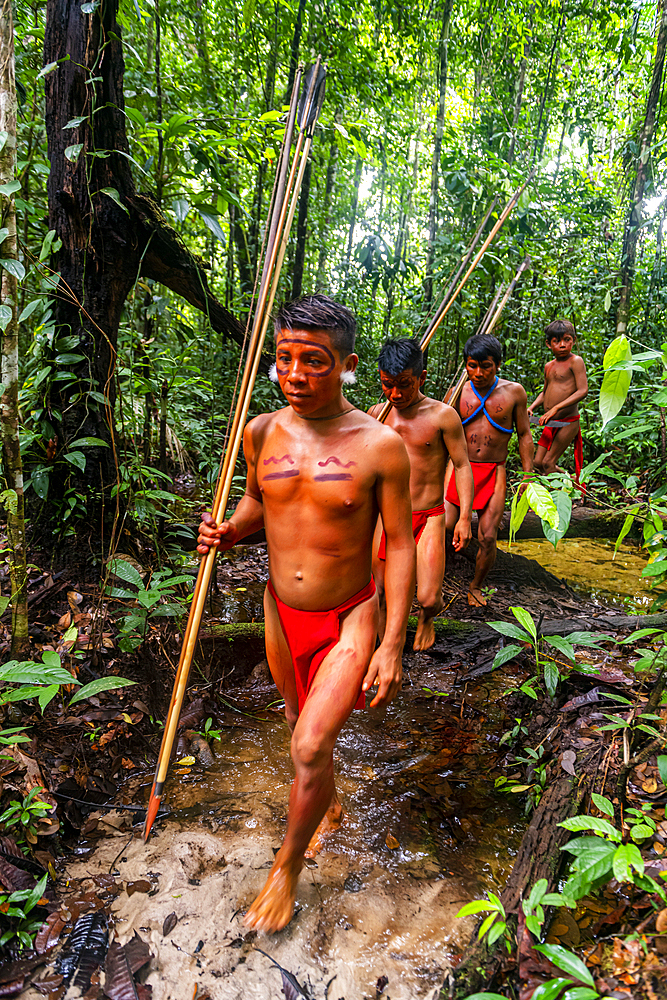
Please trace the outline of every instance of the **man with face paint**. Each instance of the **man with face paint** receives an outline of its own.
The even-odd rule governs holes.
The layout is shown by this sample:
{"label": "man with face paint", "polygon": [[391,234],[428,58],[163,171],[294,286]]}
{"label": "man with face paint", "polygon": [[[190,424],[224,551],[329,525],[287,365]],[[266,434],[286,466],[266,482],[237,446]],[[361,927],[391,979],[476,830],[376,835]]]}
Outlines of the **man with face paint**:
{"label": "man with face paint", "polygon": [[[202,515],[198,551],[205,554],[211,546],[224,550],[264,526],[267,538],[270,578],[264,597],[266,649],[270,670],[285,702],[285,716],[292,732],[291,749],[296,775],[291,791],[286,835],[264,887],[244,918],[247,927],[270,933],[280,930],[291,920],[299,875],[306,855],[316,853],[324,834],[341,823],[342,810],[334,785],[332,748],[352,709],[365,706],[365,691],[378,684],[371,706],[386,706],[401,688],[401,658],[415,577],[415,547],[410,520],[408,456],[399,435],[348,403],[340,386],[351,378],[359,360],[354,351],[356,323],[351,311],[325,296],[314,294],[282,307],[275,320],[276,377],[289,406],[254,418],[245,428],[243,445],[247,466],[246,492],[230,519],[218,527],[209,515]],[[384,639],[377,650],[378,600],[371,572],[373,532],[380,513],[387,535],[385,572],[386,624]]]}
{"label": "man with face paint", "polygon": [[[466,343],[463,352],[468,381],[463,388],[457,407],[463,423],[475,486],[473,508],[478,514],[478,548],[474,578],[469,587],[468,604],[474,607],[483,607],[488,603],[482,592],[482,586],[496,559],[498,528],[504,512],[506,495],[506,463],[510,438],[516,427],[520,459],[525,475],[532,473],[534,448],[529,421],[525,389],[518,383],[500,379],[498,373],[502,358],[502,347],[496,337],[482,334],[471,337]],[[446,491],[446,506],[449,517],[462,504],[452,475]]]}
{"label": "man with face paint", "polygon": [[[410,461],[410,485],[413,531],[417,545],[417,600],[420,606],[418,623],[413,647],[416,651],[429,649],[435,642],[434,618],[443,608],[442,589],[445,567],[445,526],[453,532],[453,544],[456,551],[462,550],[470,542],[473,493],[473,481],[461,419],[452,407],[427,396],[421,391],[426,377],[423,354],[417,340],[403,338],[385,342],[378,358],[379,373],[383,394],[393,404],[385,422],[403,438]],[[444,499],[444,481],[448,458],[452,460],[461,502],[457,518],[452,513],[446,526]],[[380,635],[383,627],[384,594],[385,537],[378,524],[379,544],[374,545],[373,571],[380,599]],[[382,408],[382,403],[368,410],[375,417]]]}

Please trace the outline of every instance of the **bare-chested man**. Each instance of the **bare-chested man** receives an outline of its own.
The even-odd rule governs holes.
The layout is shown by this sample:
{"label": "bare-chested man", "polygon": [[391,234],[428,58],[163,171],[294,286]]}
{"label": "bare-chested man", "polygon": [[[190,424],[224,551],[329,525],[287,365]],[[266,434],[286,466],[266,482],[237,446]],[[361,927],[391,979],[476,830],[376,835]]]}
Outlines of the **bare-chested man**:
{"label": "bare-chested man", "polygon": [[[484,606],[487,602],[482,592],[482,586],[495,561],[497,548],[497,532],[505,508],[506,488],[506,462],[510,437],[516,427],[521,462],[525,475],[533,471],[533,444],[528,417],[526,392],[520,384],[498,378],[502,355],[500,341],[492,335],[476,335],[469,339],[464,348],[464,360],[469,380],[464,387],[458,405],[466,436],[467,445],[475,486],[473,509],[478,512],[478,548],[474,578],[469,587],[468,602],[471,606]],[[451,476],[446,494],[446,507],[449,518],[450,506],[460,507],[454,476]]]}
{"label": "bare-chested man", "polygon": [[[581,357],[571,352],[576,340],[573,323],[563,320],[555,320],[545,329],[545,339],[554,356],[554,360],[545,364],[545,378],[543,390],[527,410],[530,417],[538,404],[543,403],[544,413],[538,423],[545,428],[538,442],[534,463],[537,470],[548,474],[559,469],[557,462],[573,440],[574,446],[575,469],[577,483],[583,464],[583,446],[578,405],[588,394],[588,384],[585,364]],[[549,427],[549,421],[558,421],[571,426]]]}
{"label": "bare-chested man", "polygon": [[[452,407],[424,395],[421,390],[426,377],[423,354],[417,340],[404,338],[385,343],[377,359],[383,394],[393,404],[385,423],[400,434],[407,449],[410,462],[410,485],[413,531],[417,545],[417,600],[420,606],[419,618],[413,648],[420,651],[430,648],[435,642],[434,618],[443,609],[442,586],[445,568],[445,527],[444,480],[448,457],[452,460],[461,503],[458,519],[453,516],[446,527],[453,532],[453,545],[458,552],[470,542],[473,492],[473,480],[460,416]],[[383,627],[385,538],[383,532],[378,543],[374,545],[373,572],[380,600],[380,635]],[[368,411],[375,417],[383,406],[379,404]]]}
{"label": "bare-chested man", "polygon": [[[244,452],[248,468],[246,492],[231,518],[218,528],[209,515],[203,515],[198,551],[205,553],[212,544],[225,550],[264,525],[268,544],[270,579],[264,597],[267,660],[285,704],[286,719],[292,731],[291,749],[296,775],[291,791],[286,835],[264,887],[245,917],[246,926],[269,933],[280,930],[291,920],[299,875],[310,843],[312,852],[326,831],[340,823],[342,810],[334,787],[333,746],[352,709],[365,707],[365,692],[377,683],[379,688],[371,706],[386,706],[400,690],[405,632],[415,581],[415,545],[411,529],[408,456],[399,435],[350,405],[340,388],[354,370],[359,358],[353,353],[356,323],[349,309],[317,294],[289,304],[279,311],[275,324],[277,379],[290,406],[253,418],[244,431]],[[385,581],[387,620],[383,641],[375,651],[379,607],[371,573],[372,541],[378,514],[382,516],[387,537]]]}

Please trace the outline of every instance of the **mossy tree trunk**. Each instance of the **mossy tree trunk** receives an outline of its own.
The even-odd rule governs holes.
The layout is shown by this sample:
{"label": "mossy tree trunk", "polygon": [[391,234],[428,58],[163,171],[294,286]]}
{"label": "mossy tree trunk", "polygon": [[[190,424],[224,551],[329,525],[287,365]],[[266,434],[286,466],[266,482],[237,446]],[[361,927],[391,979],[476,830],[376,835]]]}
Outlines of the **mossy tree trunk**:
{"label": "mossy tree trunk", "polygon": [[3,0],[0,25],[0,184],[4,190],[0,194],[2,234],[0,249],[3,261],[0,297],[0,326],[3,330],[1,354],[2,396],[0,400],[3,469],[6,486],[3,502],[7,515],[12,614],[12,656],[21,657],[27,654],[28,641],[27,577],[26,566],[23,474],[18,432],[19,422],[18,398],[19,350],[17,312],[18,306],[18,279],[24,270],[18,260],[15,204],[12,183],[15,179],[16,155],[16,116],[17,112],[13,18],[11,0]]}

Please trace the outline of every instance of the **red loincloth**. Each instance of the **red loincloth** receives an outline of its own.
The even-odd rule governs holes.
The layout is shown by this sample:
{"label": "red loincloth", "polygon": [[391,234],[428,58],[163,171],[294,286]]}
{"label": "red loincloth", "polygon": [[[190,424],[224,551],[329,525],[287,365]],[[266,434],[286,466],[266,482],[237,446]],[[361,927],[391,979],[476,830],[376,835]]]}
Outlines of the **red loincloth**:
{"label": "red loincloth", "polygon": [[[294,666],[299,713],[303,708],[313,681],[322,662],[328,653],[338,643],[340,632],[340,616],[373,596],[376,592],[375,582],[372,576],[369,583],[361,590],[338,607],[322,611],[309,611],[291,608],[279,599],[269,579],[268,589],[276,604],[282,628]],[[365,708],[365,694],[361,692],[354,707],[359,710]]]}
{"label": "red loincloth", "polygon": [[[412,511],[412,523],[413,535],[416,542],[418,542],[425,528],[427,522],[430,517],[444,515],[445,511],[443,503],[427,510],[417,511]],[[385,533],[383,530],[378,551],[378,558],[382,560],[386,560],[386,540]]]}
{"label": "red loincloth", "polygon": [[[578,484],[580,475],[583,468],[583,441],[580,428],[578,434],[574,441],[575,479]],[[553,444],[555,436],[560,428],[550,427],[544,427],[543,431],[538,442],[538,447],[543,446],[548,452]],[[568,423],[572,423],[580,420],[580,416],[576,415],[571,417],[558,417],[557,419]]]}
{"label": "red loincloth", "polygon": [[[472,510],[480,510],[485,507],[493,495],[495,489],[497,468],[504,463],[484,462],[471,462],[474,484],[474,496]],[[461,506],[459,495],[456,487],[455,474],[452,472],[445,499],[456,506]]]}

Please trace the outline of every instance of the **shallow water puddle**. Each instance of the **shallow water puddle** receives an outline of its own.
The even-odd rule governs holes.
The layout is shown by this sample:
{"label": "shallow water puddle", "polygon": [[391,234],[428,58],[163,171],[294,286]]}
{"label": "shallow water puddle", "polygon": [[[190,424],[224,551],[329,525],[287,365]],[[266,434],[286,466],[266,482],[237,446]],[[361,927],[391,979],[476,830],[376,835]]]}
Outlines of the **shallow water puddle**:
{"label": "shallow water puddle", "polygon": [[[434,996],[455,953],[462,947],[470,927],[454,918],[462,903],[500,885],[509,871],[525,823],[513,804],[495,794],[489,772],[495,762],[499,736],[508,727],[494,701],[507,685],[508,676],[475,688],[446,697],[429,695],[422,687],[447,692],[454,678],[427,657],[409,657],[411,684],[384,717],[356,711],[340,738],[336,753],[336,772],[347,817],[341,829],[330,837],[323,852],[304,869],[297,898],[298,911],[286,931],[267,937],[244,932],[242,914],[260,889],[283,837],[292,772],[287,728],[278,710],[258,711],[254,719],[238,714],[238,728],[226,728],[214,745],[216,761],[211,769],[171,774],[163,802],[172,812],[144,847],[138,832],[124,850],[122,836],[102,840],[85,860],[68,867],[69,878],[86,878],[114,868],[127,882],[149,877],[153,887],[150,895],[120,893],[114,904],[114,916],[123,942],[137,929],[155,954],[148,979],[157,1000],[192,998],[196,984],[215,1000],[281,997],[281,974],[254,948],[256,944],[292,972],[313,998],[356,1000],[375,997],[378,978],[389,979],[384,995],[394,1000],[412,1000]],[[169,934],[163,935],[164,920],[173,912],[179,921]]]}
{"label": "shallow water puddle", "polygon": [[647,560],[636,546],[622,544],[614,559],[614,541],[601,539],[564,539],[558,542],[556,549],[546,540],[528,540],[512,543],[511,552],[537,561],[546,569],[564,580],[581,596],[600,604],[627,608],[628,612],[647,613],[653,600],[648,582],[640,576]]}

